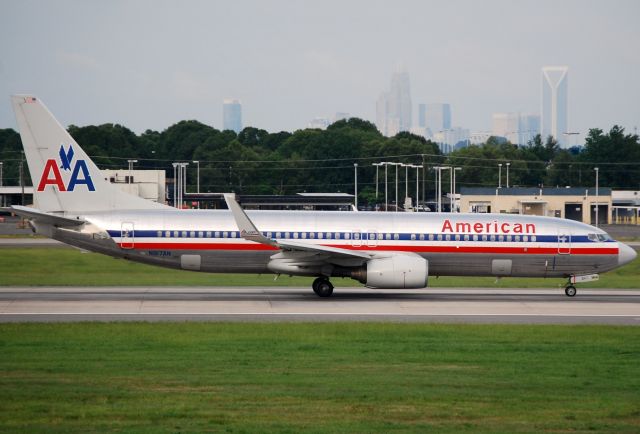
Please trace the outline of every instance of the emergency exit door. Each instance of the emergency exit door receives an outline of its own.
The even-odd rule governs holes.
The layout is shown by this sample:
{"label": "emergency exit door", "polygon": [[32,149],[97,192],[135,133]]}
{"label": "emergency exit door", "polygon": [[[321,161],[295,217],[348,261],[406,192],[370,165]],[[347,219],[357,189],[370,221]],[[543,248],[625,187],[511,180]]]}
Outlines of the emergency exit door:
{"label": "emergency exit door", "polygon": [[123,222],[121,225],[121,231],[120,244],[121,248],[126,249],[133,249],[135,240],[134,237],[134,222]]}

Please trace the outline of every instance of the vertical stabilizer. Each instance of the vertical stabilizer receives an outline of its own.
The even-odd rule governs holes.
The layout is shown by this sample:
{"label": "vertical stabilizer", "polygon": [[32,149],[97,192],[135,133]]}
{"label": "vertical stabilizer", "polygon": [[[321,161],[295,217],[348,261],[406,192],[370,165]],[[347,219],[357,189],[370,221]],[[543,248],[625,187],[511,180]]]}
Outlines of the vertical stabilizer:
{"label": "vertical stabilizer", "polygon": [[79,213],[83,212],[134,209],[158,209],[167,208],[165,205],[153,202],[124,192],[108,182],[94,163],[83,150],[59,123],[40,100],[31,95],[14,95],[11,99],[34,188],[34,204],[38,209],[48,212],[60,212]]}

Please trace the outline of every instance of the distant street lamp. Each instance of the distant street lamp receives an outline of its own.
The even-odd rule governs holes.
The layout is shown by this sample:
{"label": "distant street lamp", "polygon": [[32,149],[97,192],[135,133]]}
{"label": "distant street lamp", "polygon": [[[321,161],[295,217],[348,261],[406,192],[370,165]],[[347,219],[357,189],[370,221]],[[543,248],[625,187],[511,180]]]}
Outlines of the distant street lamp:
{"label": "distant street lamp", "polygon": [[456,212],[458,211],[458,207],[456,195],[456,177],[455,173],[456,171],[460,171],[463,169],[460,167],[454,167],[453,170],[453,190],[452,188],[453,197],[455,205]]}
{"label": "distant street lamp", "polygon": [[198,160],[194,160],[193,163],[195,163],[197,166],[197,193],[200,193],[200,163]]}
{"label": "distant street lamp", "polygon": [[498,188],[502,188],[501,183],[501,175],[502,163],[500,163],[498,164],[499,170],[499,177]]}
{"label": "distant street lamp", "polygon": [[376,201],[377,201],[379,193],[379,166],[384,165],[384,163],[373,163],[372,165],[376,167]]}
{"label": "distant street lamp", "polygon": [[510,163],[506,163],[506,188],[509,188],[509,168],[511,163],[509,162]]}
{"label": "distant street lamp", "polygon": [[173,197],[174,207],[177,207],[177,169],[178,163],[173,161],[172,165],[174,169],[173,184]]}
{"label": "distant street lamp", "polygon": [[600,168],[596,167],[594,168],[596,175],[596,199],[595,212],[596,228],[598,228],[599,222],[599,203],[598,205],[599,199],[599,169]]}
{"label": "distant street lamp", "polygon": [[355,205],[355,209],[358,210],[358,182],[357,173],[358,163],[354,163],[354,193]]}
{"label": "distant street lamp", "polygon": [[129,172],[128,183],[131,184],[132,173],[131,175],[131,173],[133,168],[133,164],[138,162],[138,160],[133,159],[129,159],[128,162],[128,168]]}
{"label": "distant street lamp", "polygon": [[442,205],[441,201],[442,195],[442,170],[446,170],[450,169],[450,166],[437,166],[433,168],[436,170],[437,177],[436,175],[437,181],[436,189],[437,199],[437,211],[440,212],[442,211]]}
{"label": "distant street lamp", "polygon": [[0,187],[4,186],[3,185],[3,162],[0,162]]}

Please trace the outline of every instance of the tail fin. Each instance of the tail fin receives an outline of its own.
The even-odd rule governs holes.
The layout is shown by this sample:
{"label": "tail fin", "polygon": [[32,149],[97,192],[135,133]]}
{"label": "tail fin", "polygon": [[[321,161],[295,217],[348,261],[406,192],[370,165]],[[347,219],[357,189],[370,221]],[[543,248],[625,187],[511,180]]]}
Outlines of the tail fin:
{"label": "tail fin", "polygon": [[63,212],[78,213],[92,211],[103,211],[119,209],[159,209],[167,206],[125,193],[107,181],[93,162],[54,117],[39,99],[28,95],[16,95],[11,98],[34,188],[34,203],[37,208],[46,212]]}

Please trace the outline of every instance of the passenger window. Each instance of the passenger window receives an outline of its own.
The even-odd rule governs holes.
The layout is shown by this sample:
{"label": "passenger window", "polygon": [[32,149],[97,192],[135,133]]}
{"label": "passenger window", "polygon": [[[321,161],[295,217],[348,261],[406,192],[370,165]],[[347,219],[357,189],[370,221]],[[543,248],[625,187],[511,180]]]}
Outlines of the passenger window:
{"label": "passenger window", "polygon": [[314,239],[315,238],[315,234],[316,233],[313,232],[309,233],[309,237],[310,239]]}
{"label": "passenger window", "polygon": [[465,234],[464,237],[464,241],[469,241],[469,239],[470,239],[468,234]]}
{"label": "passenger window", "polygon": [[285,239],[289,239],[290,238],[290,234],[289,232],[285,232]]}
{"label": "passenger window", "polygon": [[449,234],[448,233],[445,237],[445,241],[450,241],[451,238]]}
{"label": "passenger window", "polygon": [[410,238],[412,238],[410,239],[414,241],[416,240],[416,236],[415,234],[411,234]]}
{"label": "passenger window", "polygon": [[335,239],[340,239],[340,233],[335,233],[334,236]]}
{"label": "passenger window", "polygon": [[420,234],[419,238],[422,242],[423,240],[424,242],[425,236],[424,234]]}
{"label": "passenger window", "polygon": [[440,241],[442,241],[442,235],[440,234],[437,235],[437,240]]}
{"label": "passenger window", "polygon": [[391,240],[391,235],[390,233],[387,233],[385,234],[386,240]]}
{"label": "passenger window", "polygon": [[228,238],[228,234],[229,235],[227,231],[224,231],[223,234],[223,238]]}
{"label": "passenger window", "polygon": [[232,238],[236,238],[237,234],[238,233],[234,231],[230,233],[231,237]]}
{"label": "passenger window", "polygon": [[490,237],[490,241],[494,242],[495,240],[496,242],[496,237],[495,235],[491,235]]}
{"label": "passenger window", "polygon": [[179,233],[178,231],[174,231],[173,233],[173,237],[175,238],[179,237]]}
{"label": "passenger window", "polygon": [[192,238],[195,238],[195,231],[191,231],[189,236]]}
{"label": "passenger window", "polygon": [[351,236],[350,233],[345,233],[345,234],[344,238],[348,240],[349,240]]}
{"label": "passenger window", "polygon": [[171,237],[171,232],[169,231],[165,231],[165,237]]}
{"label": "passenger window", "polygon": [[293,238],[297,239],[299,235],[297,232],[294,232],[293,234]]}
{"label": "passenger window", "polygon": [[215,233],[215,238],[220,238],[220,233],[221,232],[217,231]]}
{"label": "passenger window", "polygon": [[307,233],[305,232],[304,231],[301,235],[303,239],[306,239],[307,237]]}
{"label": "passenger window", "polygon": [[519,242],[520,241],[520,237],[521,236],[518,235],[514,236],[514,240],[515,242]]}
{"label": "passenger window", "polygon": [[212,234],[211,231],[207,231],[206,233],[206,237],[209,238],[211,238]]}
{"label": "passenger window", "polygon": [[498,237],[499,242],[503,242],[504,241],[504,237],[503,235],[499,235],[499,239]]}
{"label": "passenger window", "polygon": [[536,241],[536,236],[534,235],[531,236],[531,241],[534,242]]}
{"label": "passenger window", "polygon": [[477,234],[474,234],[473,237],[473,241],[478,241],[478,237],[479,238]]}
{"label": "passenger window", "polygon": [[458,234],[455,235],[455,240],[458,241],[460,241],[460,235]]}
{"label": "passenger window", "polygon": [[434,234],[429,234],[429,241],[433,241],[434,239]]}
{"label": "passenger window", "polygon": [[204,235],[203,231],[199,231],[198,233],[198,237],[201,238],[205,237],[204,236]]}
{"label": "passenger window", "polygon": [[328,232],[327,234],[326,232],[326,237],[327,239],[331,239],[332,238],[332,234]]}
{"label": "passenger window", "polygon": [[528,237],[527,235],[523,235],[522,240],[523,238],[523,242],[528,242]]}
{"label": "passenger window", "polygon": [[396,233],[394,235],[394,239],[397,240],[399,240],[400,236],[400,234]]}
{"label": "passenger window", "polygon": [[512,240],[512,236],[511,235],[507,235],[506,237],[506,241],[509,242],[513,241]]}
{"label": "passenger window", "polygon": [[323,234],[324,233],[320,232],[318,234],[318,239],[323,239]]}
{"label": "passenger window", "polygon": [[186,231],[182,231],[182,236],[183,238],[187,238],[187,233]]}

